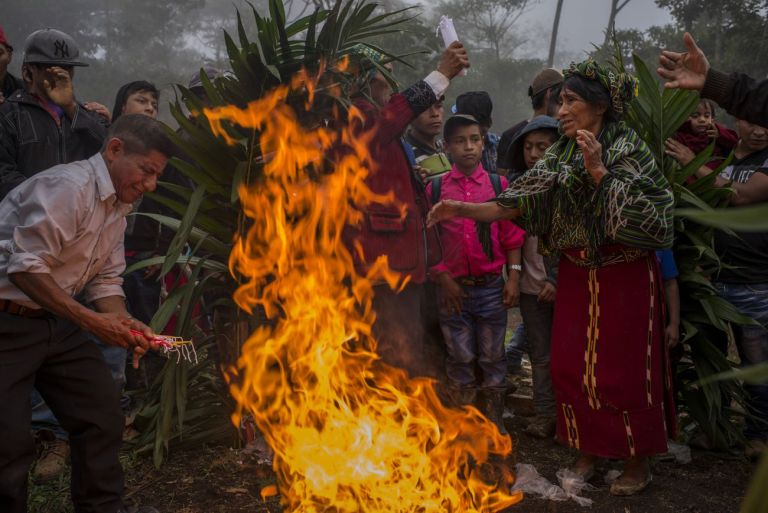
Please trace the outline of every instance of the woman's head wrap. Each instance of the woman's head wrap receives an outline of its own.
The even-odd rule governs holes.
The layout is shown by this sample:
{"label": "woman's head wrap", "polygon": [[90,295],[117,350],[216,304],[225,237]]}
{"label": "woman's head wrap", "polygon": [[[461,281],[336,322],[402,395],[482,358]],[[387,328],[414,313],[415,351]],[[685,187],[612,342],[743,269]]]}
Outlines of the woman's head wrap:
{"label": "woman's head wrap", "polygon": [[608,91],[611,99],[611,108],[617,116],[623,115],[626,111],[629,103],[638,93],[638,82],[636,78],[629,74],[625,73],[619,73],[599,64],[591,58],[579,63],[572,62],[568,68],[562,72],[566,81],[569,77],[578,75],[587,79],[597,81]]}

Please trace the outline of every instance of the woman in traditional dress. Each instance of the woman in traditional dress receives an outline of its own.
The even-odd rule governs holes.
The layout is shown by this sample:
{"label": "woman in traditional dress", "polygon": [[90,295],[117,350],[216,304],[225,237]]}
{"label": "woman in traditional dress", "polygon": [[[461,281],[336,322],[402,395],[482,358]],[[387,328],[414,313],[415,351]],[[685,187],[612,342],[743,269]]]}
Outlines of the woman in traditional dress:
{"label": "woman in traditional dress", "polygon": [[557,438],[581,452],[572,469],[588,481],[599,458],[625,459],[624,471],[611,487],[611,494],[628,495],[642,491],[651,480],[648,456],[666,452],[668,435],[674,435],[675,420],[664,339],[662,286],[654,249],[671,247],[673,234],[672,216],[673,196],[647,145],[620,119],[635,94],[637,81],[629,75],[613,72],[588,59],[565,70],[559,114],[562,136],[531,169],[492,202],[477,204],[454,201],[439,202],[428,215],[432,224],[458,215],[486,222],[504,218],[513,219],[540,239],[540,251],[545,254],[557,251],[561,253],[551,349],[551,373],[557,404]]}

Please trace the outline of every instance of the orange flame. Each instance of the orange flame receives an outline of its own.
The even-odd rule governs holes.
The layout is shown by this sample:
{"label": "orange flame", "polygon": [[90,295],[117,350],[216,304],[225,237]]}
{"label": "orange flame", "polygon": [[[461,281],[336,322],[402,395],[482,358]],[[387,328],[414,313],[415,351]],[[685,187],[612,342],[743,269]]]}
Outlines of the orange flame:
{"label": "orange flame", "polygon": [[[214,131],[227,139],[226,122],[259,130],[261,148],[272,153],[257,184],[240,188],[240,198],[250,225],[246,235],[237,240],[230,261],[232,272],[244,279],[234,298],[245,311],[261,304],[275,325],[259,327],[244,345],[231,391],[239,406],[232,419],[238,424],[243,413],[250,413],[275,454],[274,465],[280,494],[288,512],[497,512],[521,500],[521,493],[509,494],[510,474],[501,486],[488,484],[481,479],[476,464],[487,461],[492,454],[509,455],[512,443],[474,408],[450,409],[441,404],[430,379],[409,379],[403,371],[384,365],[375,354],[371,330],[375,317],[371,305],[374,283],[385,281],[393,288],[402,283],[400,276],[389,269],[385,258],[377,261],[363,277],[355,272],[351,254],[342,242],[343,227],[363,221],[359,208],[372,202],[393,202],[394,196],[373,194],[363,182],[372,168],[367,147],[373,134],[360,134],[351,129],[303,128],[285,101],[293,87],[312,92],[306,85],[315,82],[305,75],[241,110],[231,106],[204,111]],[[324,156],[341,153],[330,173],[310,177],[310,170],[323,168]],[[353,107],[348,114],[350,120],[361,115]]]}

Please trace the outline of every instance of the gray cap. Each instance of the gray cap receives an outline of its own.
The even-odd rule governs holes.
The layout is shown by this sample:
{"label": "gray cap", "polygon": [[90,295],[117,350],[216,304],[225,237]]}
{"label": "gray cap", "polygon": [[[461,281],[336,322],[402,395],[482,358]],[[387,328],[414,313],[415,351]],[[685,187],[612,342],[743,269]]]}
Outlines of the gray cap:
{"label": "gray cap", "polygon": [[23,63],[29,63],[42,64],[56,66],[88,66],[88,64],[78,61],[79,50],[77,45],[72,37],[65,33],[55,29],[46,28],[41,30],[36,31],[29,35],[25,43]]}

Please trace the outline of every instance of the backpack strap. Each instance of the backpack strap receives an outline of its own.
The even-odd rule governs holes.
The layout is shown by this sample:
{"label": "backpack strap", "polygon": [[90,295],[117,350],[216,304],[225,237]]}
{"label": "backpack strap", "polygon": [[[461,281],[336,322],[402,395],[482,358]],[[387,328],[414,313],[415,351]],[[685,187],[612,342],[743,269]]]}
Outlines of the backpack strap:
{"label": "backpack strap", "polygon": [[499,174],[493,173],[489,173],[489,177],[496,197],[500,195],[502,191],[502,186]]}
{"label": "backpack strap", "polygon": [[440,200],[441,195],[442,177],[443,176],[439,176],[432,179],[431,182],[432,189],[431,194],[431,201],[433,205],[437,204]]}

